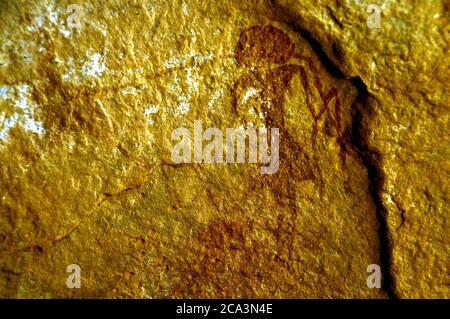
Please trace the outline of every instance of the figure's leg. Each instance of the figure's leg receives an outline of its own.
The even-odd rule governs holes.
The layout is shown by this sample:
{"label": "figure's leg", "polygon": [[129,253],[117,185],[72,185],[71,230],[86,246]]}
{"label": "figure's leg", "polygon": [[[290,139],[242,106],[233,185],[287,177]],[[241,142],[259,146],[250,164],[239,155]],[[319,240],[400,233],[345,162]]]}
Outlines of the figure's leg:
{"label": "figure's leg", "polygon": [[[325,94],[321,83],[317,75],[317,71],[314,65],[313,59],[307,56],[303,56],[299,54],[295,54],[295,58],[301,61],[305,61],[308,66],[314,77],[314,85],[320,95],[323,102],[322,106],[317,115],[314,112],[313,116],[315,124],[315,128],[313,130],[313,143],[315,143],[315,139],[317,135],[317,131],[318,121],[320,120],[324,113],[327,113],[334,127],[339,138],[341,132],[340,111],[340,101],[337,89],[333,87]],[[334,97],[335,99],[334,111],[330,111],[329,104]]]}
{"label": "figure's leg", "polygon": [[306,63],[314,78],[314,82],[313,83],[319,94],[322,99],[324,98],[324,94],[322,89],[322,85],[317,75],[318,73],[317,69],[315,68],[314,63],[312,58],[307,56],[303,56],[299,54],[297,54],[293,57],[300,61],[306,62]]}
{"label": "figure's leg", "polygon": [[[332,87],[325,96],[323,100],[323,104],[322,108],[316,118],[317,118],[318,121],[323,115],[326,112],[330,120],[335,128],[337,133],[339,134],[341,129],[340,124],[340,100],[339,98],[337,89],[334,87]],[[334,97],[335,103],[333,112],[332,110],[331,112],[329,105],[331,101]]]}

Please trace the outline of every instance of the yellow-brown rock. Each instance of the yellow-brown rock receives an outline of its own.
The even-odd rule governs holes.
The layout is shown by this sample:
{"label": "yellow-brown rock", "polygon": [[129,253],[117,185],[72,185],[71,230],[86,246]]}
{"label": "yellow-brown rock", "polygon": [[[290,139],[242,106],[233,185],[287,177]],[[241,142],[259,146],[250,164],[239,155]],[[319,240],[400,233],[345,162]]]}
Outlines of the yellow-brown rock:
{"label": "yellow-brown rock", "polygon": [[[361,1],[201,1],[118,1],[80,2],[79,29],[68,23],[73,16],[69,1],[12,1],[0,3],[3,25],[0,40],[0,296],[12,298],[98,297],[131,298],[186,297],[301,297],[332,298],[449,297],[449,192],[448,79],[449,10],[444,1],[406,1],[400,4],[384,0],[379,30],[366,25],[368,3]],[[171,159],[172,131],[182,126],[192,131],[196,120],[201,120],[204,128],[277,127],[280,131],[280,169],[274,174],[261,175],[260,164],[175,164]],[[72,263],[81,266],[81,289],[66,288],[66,267]],[[384,287],[371,289],[366,285],[369,264],[381,265]]]}

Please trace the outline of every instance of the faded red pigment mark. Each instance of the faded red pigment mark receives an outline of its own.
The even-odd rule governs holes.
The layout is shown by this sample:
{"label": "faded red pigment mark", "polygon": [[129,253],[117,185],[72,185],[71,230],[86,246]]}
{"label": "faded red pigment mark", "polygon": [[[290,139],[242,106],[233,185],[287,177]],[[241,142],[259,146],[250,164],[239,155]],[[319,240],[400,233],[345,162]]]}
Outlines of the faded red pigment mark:
{"label": "faded red pigment mark", "polygon": [[[319,249],[313,240],[310,244],[308,236],[302,236],[297,229],[299,214],[296,208],[296,198],[292,191],[293,175],[296,181],[309,179],[314,180],[320,187],[324,183],[319,170],[306,152],[303,145],[290,135],[285,126],[282,106],[285,98],[285,93],[295,75],[299,75],[306,95],[307,108],[314,121],[311,143],[315,147],[319,121],[327,116],[331,124],[335,129],[339,139],[342,132],[339,114],[340,102],[337,89],[324,90],[311,57],[296,54],[294,44],[284,32],[271,26],[254,26],[243,31],[236,46],[234,57],[238,63],[246,69],[245,74],[236,80],[231,89],[233,112],[239,115],[238,102],[243,92],[250,88],[255,88],[264,100],[269,98],[273,106],[262,104],[261,109],[266,113],[265,120],[266,127],[278,127],[284,140],[281,144],[281,157],[286,160],[276,175],[269,177],[260,176],[250,177],[251,189],[263,189],[268,186],[274,194],[273,213],[270,223],[255,224],[252,220],[246,219],[238,221],[218,220],[201,229],[186,245],[186,253],[183,264],[179,266],[179,272],[184,278],[170,291],[173,297],[252,297],[281,292],[286,295],[292,294],[292,283],[288,275],[303,262],[299,255],[298,246],[310,250]],[[317,90],[322,102],[318,112],[313,107],[311,101],[313,90]],[[306,66],[288,63],[292,60],[304,62]],[[271,240],[263,239],[258,235],[265,232]],[[263,292],[258,289],[263,281],[267,285]],[[313,73],[313,82],[308,81],[308,72]],[[334,108],[329,107],[334,98]]]}
{"label": "faded red pigment mark", "polygon": [[171,292],[172,297],[230,298],[237,296],[249,298],[256,295],[251,287],[257,287],[263,282],[276,282],[278,274],[286,271],[288,256],[280,256],[280,249],[268,249],[270,243],[262,241],[257,238],[253,223],[249,221],[234,222],[219,220],[212,223],[200,231],[187,250],[188,262],[182,269],[184,280],[177,284]]}
{"label": "faded red pigment mark", "polygon": [[[285,92],[295,74],[300,76],[302,85],[306,93],[306,106],[314,122],[311,140],[312,146],[315,147],[318,130],[318,123],[326,114],[337,134],[337,138],[341,139],[342,131],[340,117],[340,101],[337,89],[333,87],[327,91],[324,90],[311,57],[301,55],[296,53],[294,44],[291,40],[283,31],[267,24],[266,26],[254,26],[244,30],[241,34],[235,49],[235,57],[238,63],[250,71],[240,77],[233,86],[233,110],[237,112],[238,93],[236,93],[239,88],[255,88],[259,90],[262,97],[267,98],[276,104],[274,110],[267,107],[262,109],[268,114],[267,124],[277,125],[281,128],[285,126],[281,110],[281,106],[284,100]],[[320,109],[316,112],[311,102],[312,89],[317,90],[322,101]],[[314,78],[312,85],[308,82],[307,69],[313,74]],[[287,63],[292,60],[306,62],[306,68],[298,64]],[[333,98],[335,102],[333,111],[330,106]],[[271,69],[271,64],[279,65]]]}

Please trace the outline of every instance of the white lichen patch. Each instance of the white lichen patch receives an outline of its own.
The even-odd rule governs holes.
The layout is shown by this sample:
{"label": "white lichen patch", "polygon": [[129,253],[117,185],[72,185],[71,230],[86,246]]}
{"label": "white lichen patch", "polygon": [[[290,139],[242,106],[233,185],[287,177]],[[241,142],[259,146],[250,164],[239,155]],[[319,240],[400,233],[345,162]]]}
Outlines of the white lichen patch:
{"label": "white lichen patch", "polygon": [[165,64],[168,70],[181,67],[185,70],[180,70],[180,73],[175,73],[174,80],[173,82],[167,85],[168,91],[176,97],[177,104],[175,108],[175,115],[184,115],[188,113],[191,107],[191,103],[194,98],[198,97],[200,90],[200,84],[203,78],[199,75],[199,66],[212,58],[212,55],[200,55],[192,53],[181,57],[176,57],[168,59]]}
{"label": "white lichen patch", "polygon": [[199,75],[197,71],[193,68],[187,68],[186,71],[187,73],[186,82],[188,86],[189,95],[195,95],[199,93]]}
{"label": "white lichen patch", "polygon": [[2,127],[0,129],[0,140],[4,142],[8,141],[8,134],[9,130],[16,126],[19,119],[17,114],[13,114],[13,116],[9,117],[5,117],[5,113],[0,113],[0,122],[2,123]]}
{"label": "white lichen patch", "polygon": [[182,6],[182,11],[185,16],[189,16],[189,14],[188,7],[186,3],[183,3]]}
{"label": "white lichen patch", "polygon": [[146,109],[145,107],[144,114],[146,116],[148,116],[157,112],[158,110],[156,106],[154,105],[149,105]]}
{"label": "white lichen patch", "polygon": [[33,19],[33,23],[26,28],[27,31],[32,33],[36,32],[44,26],[45,22],[45,15],[41,14],[37,14]]}
{"label": "white lichen patch", "polygon": [[126,87],[121,90],[122,94],[127,95],[136,95],[137,93],[137,89],[134,87]]}
{"label": "white lichen patch", "polygon": [[184,115],[188,113],[190,109],[190,101],[189,103],[190,98],[186,96],[180,96],[178,100],[179,103],[176,109],[178,115]]}
{"label": "white lichen patch", "polygon": [[5,67],[10,64],[10,60],[9,55],[5,52],[0,52],[0,68],[3,67]]}
{"label": "white lichen patch", "polygon": [[15,109],[15,113],[8,116],[0,109],[0,140],[3,142],[8,142],[9,132],[14,127],[19,126],[27,132],[30,132],[36,134],[41,138],[45,132],[42,122],[35,120],[35,112],[37,105],[31,100],[31,87],[28,85],[18,85],[16,86],[0,86],[0,105],[8,101],[11,102]]}
{"label": "white lichen patch", "polygon": [[[83,76],[88,77],[100,77],[106,70],[106,64],[104,55],[102,55],[98,53],[93,53],[95,54],[90,55],[88,59],[83,66],[81,71],[82,71]],[[86,55],[89,55],[88,51]]]}
{"label": "white lichen patch", "polygon": [[223,95],[224,94],[224,90],[220,88],[220,89],[215,90],[211,98],[208,103],[208,108],[213,109],[214,107],[218,102]]}
{"label": "white lichen patch", "polygon": [[64,36],[67,38],[71,36],[72,34],[73,33],[69,30],[64,29],[60,29],[60,31],[63,35]]}
{"label": "white lichen patch", "polygon": [[107,70],[106,61],[106,57],[104,53],[92,53],[92,50],[87,50],[85,58],[76,60],[73,58],[69,58],[66,63],[66,71],[63,75],[63,80],[70,82],[78,82],[82,79],[89,78],[98,78],[102,76]]}
{"label": "white lichen patch", "polygon": [[166,60],[164,64],[167,69],[170,69],[184,67],[188,67],[189,63],[193,64],[195,66],[199,66],[209,61],[213,58],[213,54],[201,54],[192,53],[181,56],[170,57],[170,58]]}
{"label": "white lichen patch", "polygon": [[77,74],[74,62],[74,60],[71,56],[66,63],[67,67],[67,72],[63,74],[63,76],[62,77],[64,81],[71,82],[78,82],[80,79],[79,75]]}
{"label": "white lichen patch", "polygon": [[247,102],[251,97],[256,96],[257,96],[260,91],[260,90],[257,89],[253,87],[250,87],[246,92],[244,95],[242,99],[242,104],[248,103]]}
{"label": "white lichen patch", "polygon": [[144,109],[144,117],[146,118],[147,122],[148,125],[152,125],[154,124],[154,120],[151,118],[153,114],[157,113],[158,111],[157,107],[154,105],[150,105]]}

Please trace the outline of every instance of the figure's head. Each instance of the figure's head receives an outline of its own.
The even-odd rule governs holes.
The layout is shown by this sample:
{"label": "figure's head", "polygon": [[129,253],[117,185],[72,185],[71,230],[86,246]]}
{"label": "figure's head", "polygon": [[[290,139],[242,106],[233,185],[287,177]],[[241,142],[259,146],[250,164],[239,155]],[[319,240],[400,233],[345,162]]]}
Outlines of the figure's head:
{"label": "figure's head", "polygon": [[294,44],[286,34],[281,30],[269,25],[265,26],[254,26],[247,29],[242,32],[238,43],[235,50],[235,56],[238,62],[246,66],[256,66],[269,63],[284,64],[291,58],[294,53]]}

